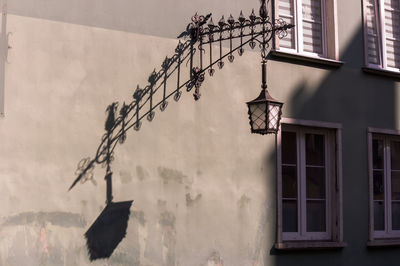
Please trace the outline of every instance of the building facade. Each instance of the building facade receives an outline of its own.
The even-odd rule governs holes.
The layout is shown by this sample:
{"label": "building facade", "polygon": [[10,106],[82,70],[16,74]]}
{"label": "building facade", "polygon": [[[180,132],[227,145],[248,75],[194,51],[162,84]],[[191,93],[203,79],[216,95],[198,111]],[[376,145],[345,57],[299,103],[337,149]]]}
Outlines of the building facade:
{"label": "building facade", "polygon": [[[118,102],[118,113],[124,103],[130,103],[137,88],[146,88],[152,72],[163,68],[162,63],[173,56],[178,43],[177,36],[184,32],[192,15],[211,13],[216,25],[222,15],[238,17],[241,10],[246,17],[260,6],[259,1],[155,1],[88,1],[0,0],[2,10],[0,80],[0,192],[0,265],[97,265],[236,266],[335,265],[398,265],[400,240],[400,128],[399,124],[400,32],[400,0],[277,0],[268,2],[269,16],[296,25],[284,38],[272,40],[267,68],[267,82],[270,94],[284,103],[280,130],[277,136],[250,134],[246,102],[259,95],[261,82],[260,53],[246,46],[241,57],[235,50],[233,63],[225,57],[223,68],[216,67],[212,76],[206,73],[198,102],[183,86],[181,97],[167,99],[169,105],[155,108],[152,119],[142,119],[140,128],[126,130],[125,142],[116,145],[110,167],[99,163],[70,190],[71,184],[82,171],[82,167],[95,157],[103,142],[111,103]],[[106,206],[106,174],[112,172],[113,203],[133,200],[127,225],[110,258],[91,261],[86,241],[90,230]],[[160,93],[164,87],[176,89],[176,83],[187,81],[190,61],[183,60],[181,81],[175,73],[160,79]],[[154,97],[154,104],[164,100],[161,93]],[[230,46],[225,45],[221,53],[229,53]],[[100,239],[111,243],[111,236]]]}

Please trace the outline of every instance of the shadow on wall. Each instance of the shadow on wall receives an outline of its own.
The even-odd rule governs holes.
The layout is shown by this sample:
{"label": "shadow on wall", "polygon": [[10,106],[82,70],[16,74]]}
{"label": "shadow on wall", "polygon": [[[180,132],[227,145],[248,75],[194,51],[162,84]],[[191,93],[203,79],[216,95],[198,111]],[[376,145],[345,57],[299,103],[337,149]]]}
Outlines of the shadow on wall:
{"label": "shadow on wall", "polygon": [[104,258],[109,258],[115,249],[125,236],[126,234],[130,212],[130,208],[133,201],[127,201],[123,202],[112,202],[107,205],[100,215],[90,227],[85,234],[89,255],[91,261]]}
{"label": "shadow on wall", "polygon": [[[137,88],[133,95],[134,100],[127,104],[124,102],[119,110],[117,102],[111,104],[106,108],[107,115],[105,126],[105,133],[102,138],[93,159],[85,158],[79,163],[76,173],[77,177],[71,185],[70,190],[80,181],[92,180],[94,165],[101,164],[106,167],[107,197],[107,206],[85,235],[87,240],[91,260],[110,257],[113,251],[125,236],[129,217],[129,209],[132,202],[112,203],[112,179],[111,164],[114,158],[114,150],[118,144],[123,144],[126,139],[128,130],[132,128],[138,131],[141,126],[141,121],[146,119],[151,122],[154,118],[157,106],[163,112],[168,104],[167,98],[173,97],[175,101],[179,100],[183,90],[190,91],[194,89],[193,97],[197,101],[200,97],[200,87],[205,78],[205,73],[212,77],[216,69],[223,69],[225,57],[232,63],[235,58],[233,54],[237,51],[240,57],[244,52],[243,47],[248,44],[252,49],[256,47],[256,41],[260,43],[259,48],[264,55],[268,43],[275,34],[281,36],[288,28],[293,26],[279,21],[272,25],[267,17],[266,4],[264,0],[260,12],[260,16],[256,16],[253,11],[246,19],[242,13],[236,21],[231,15],[226,23],[222,18],[217,25],[212,24],[211,14],[204,16],[195,15],[184,31],[177,38],[186,37],[190,38],[183,43],[179,42],[175,50],[175,54],[170,58],[166,57],[161,66],[161,70],[152,72],[148,80],[149,84],[143,89]],[[186,71],[189,79],[181,83],[181,63],[187,63]],[[213,43],[219,45],[219,56],[212,57]],[[167,81],[172,81],[172,74],[176,75],[176,81],[173,80],[172,90],[167,91]],[[229,52],[222,52],[223,43],[230,43]],[[207,63],[203,63],[203,55],[208,50]],[[234,39],[241,40],[232,48]],[[208,38],[208,43],[203,39]],[[229,33],[228,37],[224,36]]]}
{"label": "shadow on wall", "polygon": [[[342,249],[332,250],[281,251],[274,248],[274,243],[269,243],[271,257],[275,256],[276,266],[297,265],[309,266],[322,264],[326,266],[335,265],[395,265],[398,260],[398,250],[388,249],[371,250],[367,248],[367,244],[369,233],[369,193],[367,155],[367,127],[396,129],[397,114],[396,95],[396,79],[364,73],[361,69],[364,65],[363,32],[360,27],[340,59],[346,63],[340,68],[331,70],[328,75],[315,89],[303,83],[296,87],[284,106],[284,117],[299,119],[339,123],[343,125],[342,134],[343,211],[344,239],[348,246]],[[306,67],[315,68],[325,68],[316,65],[273,58],[274,60],[296,64],[296,68]],[[275,150],[268,155],[270,163],[275,162]]]}
{"label": "shadow on wall", "polygon": [[[183,84],[179,83],[180,68],[182,63],[191,55],[189,59],[192,65],[193,57],[194,52],[184,53],[190,47],[190,41],[183,43],[179,42],[175,52],[174,56],[170,58],[166,57],[162,65],[162,69],[158,72],[153,71],[149,78],[149,84],[143,89],[137,88],[133,96],[134,100],[128,105],[124,102],[117,115],[118,103],[112,103],[107,108],[107,117],[105,123],[105,132],[98,148],[94,159],[85,158],[80,161],[76,172],[77,176],[69,189],[71,190],[79,181],[85,181],[93,179],[93,169],[96,164],[101,164],[107,168],[105,178],[107,185],[106,198],[107,196],[107,204],[105,208],[85,234],[90,261],[98,259],[109,258],[126,234],[132,201],[118,202],[112,202],[113,197],[112,192],[112,180],[111,163],[114,157],[113,152],[116,146],[125,142],[127,133],[130,128],[140,130],[141,120],[145,118],[149,121],[152,121],[155,115],[154,111],[158,106],[163,112],[168,104],[167,99],[173,96],[174,100],[178,101],[182,93],[180,90],[184,85],[189,92],[195,85],[195,80],[191,79]],[[168,78],[176,71],[178,76],[176,88],[171,93],[166,91]],[[162,95],[162,99],[157,103],[153,104],[154,98],[157,91]],[[140,110],[146,108],[148,108],[139,115]]]}

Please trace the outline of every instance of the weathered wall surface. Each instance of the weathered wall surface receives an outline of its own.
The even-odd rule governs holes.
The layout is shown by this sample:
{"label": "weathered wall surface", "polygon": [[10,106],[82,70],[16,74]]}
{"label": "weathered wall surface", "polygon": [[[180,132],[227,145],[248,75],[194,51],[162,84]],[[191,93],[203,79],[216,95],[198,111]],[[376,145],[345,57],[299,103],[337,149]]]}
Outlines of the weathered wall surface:
{"label": "weathered wall surface", "polygon": [[327,265],[374,265],[384,255],[390,265],[398,259],[394,250],[368,251],[365,246],[368,236],[368,189],[366,143],[366,126],[396,128],[398,124],[397,109],[397,82],[364,74],[359,68],[363,65],[361,21],[361,3],[338,0],[338,12],[346,18],[339,20],[340,59],[347,63],[338,70],[281,60],[268,62],[268,84],[274,97],[285,102],[284,116],[305,119],[343,123],[344,237],[349,246],[342,251],[312,253],[302,252],[280,254],[271,249],[275,240],[275,180],[274,137],[250,135],[245,102],[258,95],[260,86],[259,53],[247,52],[232,64],[225,62],[225,67],[203,83],[201,101],[194,102],[191,93],[184,93],[178,104],[171,99],[165,112],[157,111],[153,122],[144,121],[141,130],[128,132],[127,142],[117,148],[113,165],[114,201],[134,200],[126,236],[110,259],[89,263],[83,235],[105,206],[104,168],[96,167],[94,179],[78,185],[71,191],[67,191],[73,180],[77,162],[84,157],[93,156],[103,134],[106,106],[115,101],[130,101],[137,84],[144,86],[151,71],[159,68],[164,58],[173,54],[177,41],[174,37],[184,30],[189,17],[197,10],[202,14],[210,10],[216,15],[238,14],[241,8],[248,14],[252,6],[258,8],[258,1],[206,1],[199,3],[187,1],[75,1],[43,1],[15,0],[8,3],[6,33],[11,32],[5,72],[5,117],[0,119],[0,218],[0,265],[163,265],[168,266],[321,265],[321,261]]}
{"label": "weathered wall surface", "polygon": [[[90,265],[83,235],[105,206],[105,194],[104,169],[97,167],[94,180],[78,185],[71,191],[67,191],[73,180],[76,165],[81,158],[94,155],[103,133],[106,106],[114,101],[130,101],[137,84],[144,86],[151,71],[159,67],[164,57],[173,54],[177,40],[79,24],[11,13],[17,3],[9,3],[10,12],[7,17],[7,31],[12,33],[6,68],[6,115],[1,121],[0,133],[2,154],[0,159],[2,216],[0,250],[0,265]],[[268,147],[272,147],[274,139],[250,135],[245,101],[253,98],[259,92],[259,54],[248,53],[233,64],[228,64],[212,78],[205,80],[202,100],[195,103],[191,94],[186,92],[178,104],[171,100],[165,113],[158,111],[153,122],[144,121],[141,131],[129,131],[127,143],[117,148],[114,164],[114,201],[134,200],[126,236],[108,261],[96,261],[92,265],[261,265],[274,235],[274,173]],[[176,35],[185,28],[186,18],[175,31]]]}

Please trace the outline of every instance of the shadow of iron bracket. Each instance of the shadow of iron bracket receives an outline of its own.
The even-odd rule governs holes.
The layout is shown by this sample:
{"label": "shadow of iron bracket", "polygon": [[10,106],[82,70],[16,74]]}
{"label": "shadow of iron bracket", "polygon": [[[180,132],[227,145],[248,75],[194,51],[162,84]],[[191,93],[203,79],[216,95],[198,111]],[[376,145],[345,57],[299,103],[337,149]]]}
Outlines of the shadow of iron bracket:
{"label": "shadow of iron bracket", "polygon": [[[120,202],[116,203],[112,202],[112,179],[111,164],[113,160],[114,150],[117,145],[125,143],[127,132],[132,128],[139,131],[141,124],[141,120],[145,118],[150,122],[154,119],[156,107],[163,111],[168,107],[168,100],[171,96],[175,101],[179,101],[183,88],[188,92],[195,88],[193,95],[196,101],[201,97],[200,88],[205,79],[206,72],[212,77],[215,71],[214,67],[223,68],[224,64],[223,60],[227,58],[230,63],[234,62],[234,53],[238,52],[239,57],[243,55],[245,45],[249,45],[252,50],[258,45],[262,58],[266,59],[271,39],[276,35],[281,38],[287,35],[287,31],[295,25],[287,24],[282,20],[271,21],[267,11],[266,0],[262,0],[258,17],[254,12],[254,8],[248,19],[241,13],[237,20],[231,14],[226,22],[223,16],[215,26],[211,14],[205,16],[196,14],[191,18],[191,22],[187,26],[185,31],[180,34],[177,38],[187,38],[184,42],[179,41],[173,56],[165,58],[159,71],[153,70],[148,79],[149,84],[142,88],[138,87],[133,94],[133,100],[128,103],[123,102],[119,110],[117,102],[111,104],[106,108],[107,115],[105,126],[106,132],[103,136],[93,159],[85,158],[79,162],[76,173],[76,177],[69,189],[70,190],[79,182],[84,182],[93,178],[93,169],[95,165],[99,164],[107,168],[105,177],[107,184],[106,198],[107,206],[89,229],[85,235],[91,260],[109,257],[122,239],[125,237],[132,201]],[[181,83],[181,65],[185,63],[189,66],[189,77],[187,81]],[[177,74],[177,81],[176,88],[171,91],[167,91],[167,81],[173,74]],[[219,54],[214,59],[212,44],[217,44],[219,48]],[[153,102],[153,97],[158,93],[162,99],[156,103]],[[224,53],[222,48],[226,42],[230,50]],[[199,57],[195,66],[194,56]],[[234,46],[233,40],[237,40],[239,44]],[[205,57],[207,50],[208,54],[207,60]]]}

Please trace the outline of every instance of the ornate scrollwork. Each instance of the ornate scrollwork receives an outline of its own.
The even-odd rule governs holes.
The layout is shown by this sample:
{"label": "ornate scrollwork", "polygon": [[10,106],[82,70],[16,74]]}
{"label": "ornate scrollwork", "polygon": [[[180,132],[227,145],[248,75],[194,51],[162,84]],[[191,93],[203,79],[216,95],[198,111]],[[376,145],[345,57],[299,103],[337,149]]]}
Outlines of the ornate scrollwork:
{"label": "ornate scrollwork", "polygon": [[280,18],[280,19],[275,20],[275,24],[276,28],[275,33],[278,37],[279,38],[281,39],[287,36],[288,32],[286,31],[293,27],[293,25],[291,24],[287,24],[284,20]]}
{"label": "ornate scrollwork", "polygon": [[193,83],[195,87],[195,91],[193,95],[195,100],[199,100],[201,96],[200,92],[200,88],[202,84],[204,81],[205,77],[204,73],[200,68],[196,67],[193,70],[193,74],[194,78],[193,79]]}
{"label": "ornate scrollwork", "polygon": [[[118,102],[111,103],[107,108],[107,118],[104,126],[106,132],[103,136],[93,160],[85,158],[78,164],[77,177],[71,188],[80,180],[84,182],[93,178],[93,168],[95,164],[106,164],[108,169],[113,158],[113,151],[117,144],[124,144],[129,129],[139,130],[142,124],[141,120],[146,117],[148,121],[154,120],[156,107],[164,111],[168,104],[168,98],[172,96],[175,101],[180,100],[182,93],[181,89],[185,87],[188,92],[195,88],[193,96],[196,101],[201,97],[200,88],[205,79],[205,73],[213,76],[218,68],[223,69],[226,58],[230,63],[235,60],[234,52],[238,52],[239,56],[243,55],[245,46],[249,45],[251,49],[255,49],[258,43],[262,58],[266,58],[269,48],[270,41],[275,35],[279,38],[284,38],[293,26],[280,19],[272,22],[267,12],[267,0],[261,0],[261,5],[257,16],[253,10],[247,18],[242,11],[236,20],[231,14],[226,21],[223,15],[215,25],[210,14],[204,16],[196,13],[192,18],[185,31],[180,34],[177,38],[190,38],[184,42],[179,41],[172,56],[168,57],[162,62],[160,71],[153,70],[148,79],[148,84],[142,88],[137,87],[129,104],[123,103],[119,110]],[[167,81],[173,73],[177,73],[176,89],[172,91],[167,91]],[[184,66],[189,67],[189,79],[183,82],[181,80],[181,70]],[[153,104],[153,96],[162,94],[163,95],[154,98],[159,101]],[[208,59],[204,58],[208,51]],[[228,45],[229,51],[224,50]],[[234,47],[233,40],[237,40]]]}
{"label": "ornate scrollwork", "polygon": [[92,162],[89,157],[85,158],[84,158],[78,163],[77,168],[74,174],[81,177],[80,180],[81,183],[84,183],[90,180],[93,180],[94,175],[93,172],[94,168],[94,164]]}
{"label": "ornate scrollwork", "polygon": [[198,15],[198,13],[195,13],[195,14],[191,19],[192,22],[187,25],[186,31],[181,33],[178,37],[178,38],[185,37],[190,37],[191,41],[191,42],[195,43],[195,42],[199,41],[199,37],[200,39],[203,32],[203,26],[211,16],[211,13],[205,16],[201,15]]}

